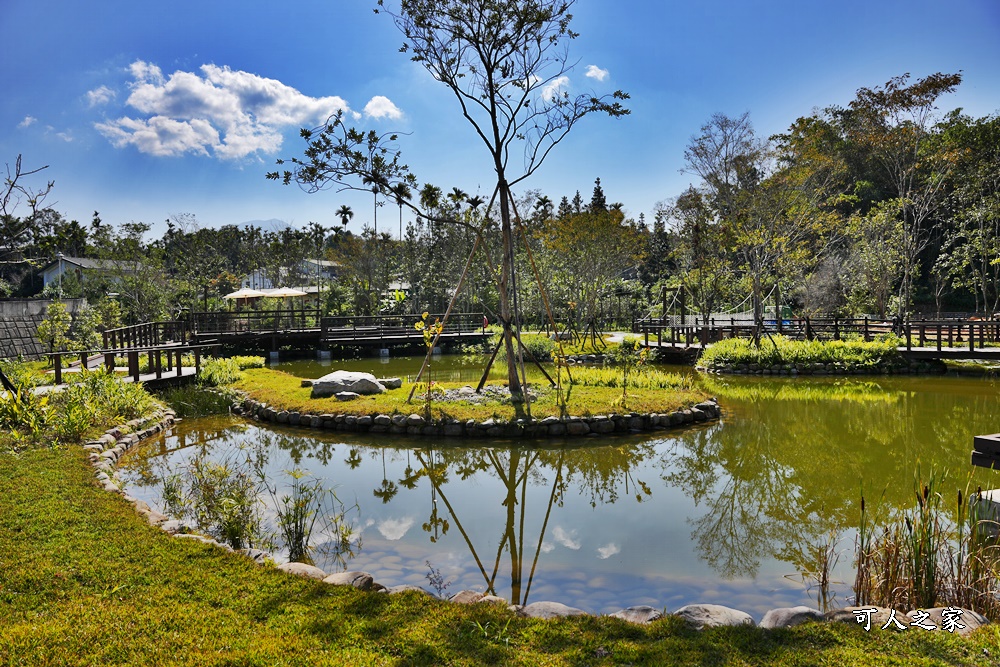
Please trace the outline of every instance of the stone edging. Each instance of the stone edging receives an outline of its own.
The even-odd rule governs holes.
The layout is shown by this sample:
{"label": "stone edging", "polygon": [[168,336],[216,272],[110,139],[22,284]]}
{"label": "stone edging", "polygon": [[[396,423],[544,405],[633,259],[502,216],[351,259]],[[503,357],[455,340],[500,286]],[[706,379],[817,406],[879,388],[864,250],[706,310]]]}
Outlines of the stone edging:
{"label": "stone edging", "polygon": [[943,373],[948,369],[941,360],[905,361],[883,362],[874,366],[859,366],[840,362],[820,363],[804,363],[786,364],[782,363],[765,366],[744,363],[718,364],[708,367],[697,364],[696,371],[718,374],[749,375],[774,375],[789,376],[812,375],[895,375]]}
{"label": "stone edging", "polygon": [[719,418],[722,412],[714,398],[689,408],[665,414],[642,414],[636,413],[561,418],[550,416],[533,423],[520,419],[508,422],[491,418],[480,422],[474,420],[462,421],[451,419],[443,421],[428,420],[420,414],[396,415],[312,414],[276,409],[246,396],[233,407],[235,413],[262,421],[329,430],[416,436],[519,438],[581,436],[621,433],[637,433],[661,430],[692,423],[703,422]]}
{"label": "stone edging", "polygon": [[[152,525],[177,538],[197,541],[234,553],[232,548],[211,538],[190,532],[194,528],[181,520],[174,520],[150,508],[147,504],[124,493],[116,473],[117,462],[126,452],[144,439],[162,431],[176,421],[176,412],[164,408],[145,419],[137,419],[107,430],[100,438],[83,443],[97,480],[106,491],[122,495]],[[943,629],[945,614],[954,613],[951,607],[930,609],[918,615],[918,611],[901,612],[879,607],[849,607],[824,613],[804,606],[769,610],[762,619],[758,627],[769,629],[794,626],[806,622],[844,622],[876,629],[921,627]],[[329,574],[317,567],[301,563],[284,563],[275,568],[287,573],[316,579],[330,585],[347,585],[363,591],[391,594],[414,591],[433,597],[432,593],[418,586],[408,585],[389,587],[376,583],[369,573],[358,571]],[[448,597],[448,601],[461,604],[488,603],[504,605],[517,616],[542,619],[589,615],[586,611],[555,602],[541,601],[523,605],[511,604],[497,596],[467,590]],[[716,604],[694,604],[684,606],[672,613],[694,628],[699,629],[721,626],[758,625],[748,613]],[[609,615],[629,622],[645,624],[664,617],[664,613],[653,607],[642,605],[625,608]],[[957,634],[966,635],[990,621],[973,610],[961,609],[960,623],[965,626],[954,630]],[[257,549],[236,550],[262,566],[271,562],[269,554]],[[719,415],[717,403],[707,402],[715,407],[715,418]],[[653,419],[654,428],[666,428]],[[338,422],[333,424],[347,426],[346,421]],[[618,424],[613,419],[605,418],[610,423]]]}

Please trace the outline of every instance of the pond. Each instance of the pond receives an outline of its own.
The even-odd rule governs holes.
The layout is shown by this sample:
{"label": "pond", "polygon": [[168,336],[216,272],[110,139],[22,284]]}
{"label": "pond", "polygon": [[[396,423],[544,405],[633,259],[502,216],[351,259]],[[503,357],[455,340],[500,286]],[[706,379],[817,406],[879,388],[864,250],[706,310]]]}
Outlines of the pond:
{"label": "pond", "polygon": [[[231,418],[187,419],[123,461],[121,470],[131,494],[162,510],[162,480],[200,454],[230,460],[244,443],[269,443],[264,466],[274,485],[288,487],[287,470],[305,470],[346,504],[360,540],[343,566],[370,572],[384,585],[415,584],[433,591],[428,576],[438,571],[450,594],[465,589],[493,592],[517,603],[554,599],[598,614],[641,603],[670,610],[691,603],[717,603],[746,610],[757,617],[777,606],[821,605],[815,584],[816,554],[828,547],[833,554],[832,605],[849,605],[854,539],[862,491],[870,507],[905,508],[912,504],[915,475],[942,477],[948,507],[959,488],[998,485],[993,471],[974,471],[969,462],[973,435],[996,432],[1000,401],[994,380],[945,376],[923,377],[775,378],[702,376],[699,381],[723,406],[722,421],[651,435],[533,443],[350,435],[262,425]],[[360,361],[336,365],[371,369],[378,375],[415,373],[420,361]],[[457,379],[474,383],[480,371],[451,360]],[[282,365],[303,378],[321,375],[321,365]],[[317,557],[317,564],[332,572],[338,564]]]}

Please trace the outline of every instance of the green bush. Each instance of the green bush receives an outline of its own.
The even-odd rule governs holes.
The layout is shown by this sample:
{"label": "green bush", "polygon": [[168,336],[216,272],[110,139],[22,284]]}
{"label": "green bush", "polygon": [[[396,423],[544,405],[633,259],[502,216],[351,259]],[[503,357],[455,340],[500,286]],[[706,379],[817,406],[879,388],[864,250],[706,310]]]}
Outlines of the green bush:
{"label": "green bush", "polygon": [[240,370],[244,370],[256,368],[264,368],[266,364],[265,358],[260,356],[239,355],[231,357],[231,358],[237,365]]}
{"label": "green bush", "polygon": [[241,371],[239,364],[235,359],[227,358],[213,358],[205,361],[201,366],[199,376],[199,380],[203,385],[215,387],[220,386],[230,385],[240,381],[244,377]]}
{"label": "green bush", "polygon": [[23,387],[30,388],[38,385],[39,378],[25,362],[20,359],[0,359],[0,370],[15,387]]}
{"label": "green bush", "polygon": [[726,339],[714,344],[702,354],[700,364],[709,368],[715,368],[739,364],[757,364],[764,367],[780,364],[839,363],[851,368],[873,368],[885,363],[895,363],[901,360],[897,348],[901,343],[900,339],[892,335],[880,336],[869,342],[858,340],[823,341],[798,341],[777,335],[761,339],[759,347],[751,339],[739,338]]}
{"label": "green bush", "polygon": [[232,390],[222,389],[211,389],[201,386],[193,386],[189,385],[168,390],[162,394],[163,400],[176,412],[177,416],[184,418],[200,417],[212,415],[227,414],[234,401]]}
{"label": "green bush", "polygon": [[[527,334],[521,333],[521,340],[525,347],[538,361],[549,360],[554,349],[555,345],[554,341],[542,334]],[[502,362],[506,362],[506,349],[501,345],[497,359]],[[492,345],[495,345],[499,342],[501,334],[496,334],[492,339]],[[515,355],[517,349],[515,341]],[[526,353],[524,358],[529,359]]]}

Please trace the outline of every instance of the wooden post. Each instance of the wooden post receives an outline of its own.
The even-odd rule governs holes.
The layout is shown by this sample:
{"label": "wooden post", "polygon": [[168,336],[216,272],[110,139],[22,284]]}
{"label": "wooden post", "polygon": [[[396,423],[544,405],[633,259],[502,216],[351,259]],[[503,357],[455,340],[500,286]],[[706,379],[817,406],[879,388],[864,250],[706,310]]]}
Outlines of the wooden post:
{"label": "wooden post", "polygon": [[968,326],[968,346],[970,352],[974,351],[974,336],[973,323],[969,321]]}
{"label": "wooden post", "polygon": [[912,334],[911,327],[909,321],[904,322],[904,326],[906,334],[906,347],[907,351],[911,351],[911,332]]}
{"label": "wooden post", "polygon": [[140,377],[139,364],[139,352],[130,350],[127,354],[129,373],[135,382],[138,382]]}
{"label": "wooden post", "polygon": [[104,362],[108,373],[113,373],[115,369],[115,352],[106,352],[104,355]]}
{"label": "wooden post", "polygon": [[840,340],[839,323],[837,318],[835,315],[833,325],[834,329],[833,340]]}
{"label": "wooden post", "polygon": [[58,385],[62,384],[61,352],[54,352],[53,357],[55,384]]}
{"label": "wooden post", "polygon": [[155,356],[154,367],[156,378],[159,379],[162,377],[162,350],[158,348],[155,352]]}
{"label": "wooden post", "polygon": [[805,332],[806,340],[812,340],[812,332],[811,327],[810,320],[809,316],[805,316]]}
{"label": "wooden post", "polygon": [[869,319],[867,314],[864,319],[863,327],[864,335],[864,340],[868,343],[871,339],[869,331]]}
{"label": "wooden post", "polygon": [[197,376],[200,372],[200,348],[194,348],[195,373]]}
{"label": "wooden post", "polygon": [[942,325],[939,323],[937,323],[936,340],[936,349],[940,352],[942,348]]}
{"label": "wooden post", "polygon": [[926,337],[925,320],[922,317],[919,329],[919,347],[925,347]]}

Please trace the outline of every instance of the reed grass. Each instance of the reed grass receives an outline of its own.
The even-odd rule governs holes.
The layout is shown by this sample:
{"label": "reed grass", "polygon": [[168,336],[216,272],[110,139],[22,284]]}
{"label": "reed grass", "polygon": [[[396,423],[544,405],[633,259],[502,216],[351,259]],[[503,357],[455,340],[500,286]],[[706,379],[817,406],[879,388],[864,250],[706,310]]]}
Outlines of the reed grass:
{"label": "reed grass", "polygon": [[968,490],[958,490],[953,516],[939,489],[941,482],[939,475],[931,474],[926,482],[917,479],[914,488],[914,505],[879,522],[873,516],[862,495],[860,523],[856,543],[854,592],[856,605],[876,605],[901,609],[955,606],[972,609],[991,619],[1000,618],[1000,599],[996,596],[1000,586],[1000,552],[995,521],[982,515],[981,489],[970,500]]}

